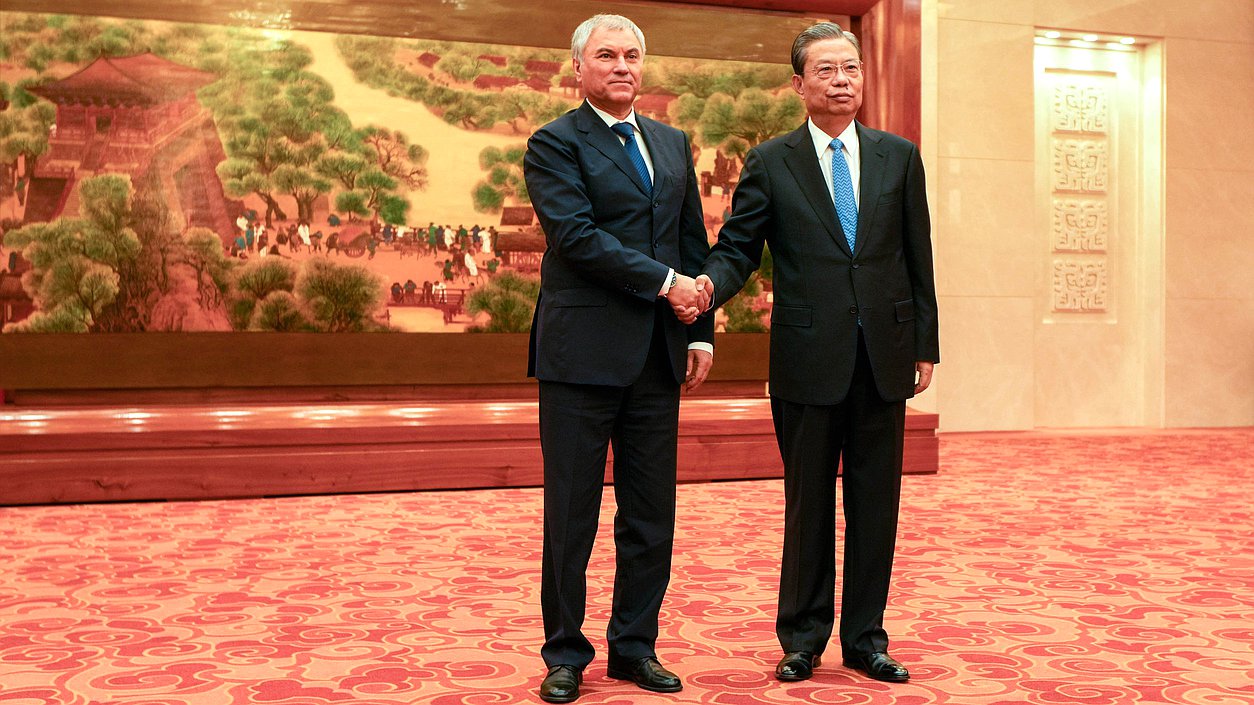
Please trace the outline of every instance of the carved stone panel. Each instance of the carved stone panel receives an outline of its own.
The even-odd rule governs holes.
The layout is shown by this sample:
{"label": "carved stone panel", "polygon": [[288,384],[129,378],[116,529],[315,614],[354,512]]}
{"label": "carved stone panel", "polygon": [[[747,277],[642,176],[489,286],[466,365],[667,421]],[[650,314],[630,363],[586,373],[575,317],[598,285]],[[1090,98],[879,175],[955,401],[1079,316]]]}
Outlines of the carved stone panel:
{"label": "carved stone panel", "polygon": [[1054,90],[1051,112],[1052,116],[1052,127],[1055,131],[1068,132],[1107,133],[1109,124],[1107,91],[1100,86],[1070,83],[1056,86]]}
{"label": "carved stone panel", "polygon": [[1109,143],[1105,140],[1065,138],[1054,138],[1052,146],[1052,185],[1054,191],[1077,193],[1104,193],[1108,190],[1109,168]]}
{"label": "carved stone panel", "polygon": [[1101,313],[1106,311],[1108,303],[1108,269],[1105,260],[1085,261],[1062,258],[1053,261],[1053,308],[1054,312],[1075,313]]}
{"label": "carved stone panel", "polygon": [[1045,100],[1049,118],[1047,143],[1050,173],[1050,252],[1051,309],[1054,313],[1075,314],[1107,313],[1110,309],[1109,252],[1115,236],[1111,220],[1114,164],[1111,82],[1104,74],[1076,74],[1062,76],[1039,97]]}
{"label": "carved stone panel", "polygon": [[1054,197],[1052,201],[1052,247],[1054,252],[1102,253],[1107,252],[1109,231],[1109,210],[1107,201],[1060,197]]}

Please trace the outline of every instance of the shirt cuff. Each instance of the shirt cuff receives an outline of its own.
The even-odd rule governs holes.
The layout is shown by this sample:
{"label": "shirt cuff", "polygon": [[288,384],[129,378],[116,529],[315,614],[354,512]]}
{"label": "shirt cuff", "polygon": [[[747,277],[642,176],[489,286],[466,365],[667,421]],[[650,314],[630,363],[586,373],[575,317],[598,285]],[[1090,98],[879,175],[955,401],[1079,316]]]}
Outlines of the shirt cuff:
{"label": "shirt cuff", "polygon": [[714,351],[714,347],[712,343],[699,341],[689,343],[688,350],[700,350],[708,353],[713,357]]}
{"label": "shirt cuff", "polygon": [[674,268],[669,268],[658,295],[660,297],[664,297],[668,294],[676,275]]}

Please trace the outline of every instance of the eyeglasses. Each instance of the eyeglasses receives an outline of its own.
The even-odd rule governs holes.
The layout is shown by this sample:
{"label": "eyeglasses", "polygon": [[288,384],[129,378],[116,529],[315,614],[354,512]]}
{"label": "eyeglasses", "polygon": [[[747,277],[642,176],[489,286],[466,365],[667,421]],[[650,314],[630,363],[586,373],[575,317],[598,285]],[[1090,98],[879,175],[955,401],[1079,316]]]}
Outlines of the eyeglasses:
{"label": "eyeglasses", "polygon": [[843,74],[850,79],[857,79],[862,75],[863,69],[863,64],[859,61],[851,61],[838,65],[832,65],[826,64],[818,66],[811,70],[812,75],[819,79],[824,81],[831,80],[838,72]]}

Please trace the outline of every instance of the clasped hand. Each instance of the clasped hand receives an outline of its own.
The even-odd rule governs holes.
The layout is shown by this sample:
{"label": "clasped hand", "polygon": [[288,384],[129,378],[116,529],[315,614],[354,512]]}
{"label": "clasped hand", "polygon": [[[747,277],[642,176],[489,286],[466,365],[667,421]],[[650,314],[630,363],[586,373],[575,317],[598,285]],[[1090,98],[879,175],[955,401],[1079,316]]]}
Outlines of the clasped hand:
{"label": "clasped hand", "polygon": [[666,298],[671,305],[678,319],[686,324],[691,324],[703,313],[709,309],[714,293],[713,283],[704,273],[694,279],[679,273],[676,283],[666,294]]}

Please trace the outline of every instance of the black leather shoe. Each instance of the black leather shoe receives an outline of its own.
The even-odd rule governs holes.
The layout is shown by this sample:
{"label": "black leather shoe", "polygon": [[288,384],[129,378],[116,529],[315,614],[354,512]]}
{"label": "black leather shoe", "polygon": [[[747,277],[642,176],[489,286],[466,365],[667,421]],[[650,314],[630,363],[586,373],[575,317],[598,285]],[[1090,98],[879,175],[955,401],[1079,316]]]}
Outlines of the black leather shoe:
{"label": "black leather shoe", "polygon": [[607,674],[610,678],[633,681],[637,686],[649,691],[665,693],[678,692],[682,690],[682,683],[678,677],[664,668],[655,657],[645,657],[632,662],[622,663],[611,662],[608,667]]}
{"label": "black leather shoe", "polygon": [[904,682],[909,680],[909,671],[886,652],[873,652],[873,653],[845,658],[843,663],[847,667],[862,671],[872,678],[877,680],[889,682]]}
{"label": "black leather shoe", "polygon": [[579,696],[578,688],[582,678],[582,672],[577,667],[570,665],[559,665],[550,668],[539,689],[540,698],[546,702],[553,703],[569,703],[575,701]]}
{"label": "black leather shoe", "polygon": [[775,671],[776,679],[783,681],[799,681],[806,680],[812,677],[814,668],[822,664],[820,655],[805,651],[793,651],[786,653],[777,665]]}

